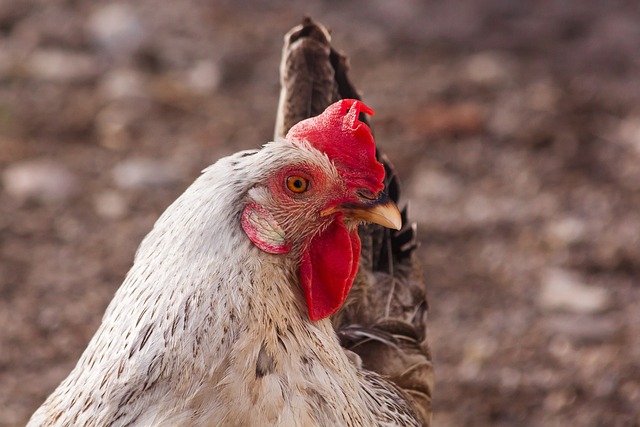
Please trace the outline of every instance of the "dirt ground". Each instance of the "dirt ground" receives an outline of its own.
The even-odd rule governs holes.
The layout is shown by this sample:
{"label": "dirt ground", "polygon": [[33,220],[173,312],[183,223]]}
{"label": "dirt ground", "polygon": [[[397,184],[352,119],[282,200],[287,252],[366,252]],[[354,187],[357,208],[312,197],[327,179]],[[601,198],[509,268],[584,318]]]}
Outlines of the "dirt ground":
{"label": "dirt ground", "polygon": [[98,325],[103,312],[131,264],[136,247],[165,207],[208,165],[221,156],[270,140],[278,94],[278,66],[283,34],[306,14],[334,29],[334,44],[351,56],[353,78],[376,113],[373,123],[378,141],[400,172],[413,219],[418,223],[430,303],[430,340],[434,353],[437,382],[434,399],[435,426],[640,426],[640,24],[640,3],[630,0],[513,2],[508,0],[303,2],[202,1],[165,2],[146,0],[116,3],[87,0],[0,0],[0,426],[19,426],[70,371]]}

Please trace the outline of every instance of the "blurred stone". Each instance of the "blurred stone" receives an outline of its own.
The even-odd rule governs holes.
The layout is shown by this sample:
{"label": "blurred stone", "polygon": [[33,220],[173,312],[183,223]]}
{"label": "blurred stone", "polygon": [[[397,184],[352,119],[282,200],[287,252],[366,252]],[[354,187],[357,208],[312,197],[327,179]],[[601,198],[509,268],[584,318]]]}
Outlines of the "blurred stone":
{"label": "blurred stone", "polygon": [[545,231],[547,240],[553,247],[564,246],[580,241],[585,237],[587,230],[585,222],[578,218],[572,217],[567,217],[565,218],[559,219],[548,224]]}
{"label": "blurred stone", "polygon": [[620,328],[617,322],[611,318],[581,314],[558,314],[553,316],[549,316],[545,318],[546,326],[555,333],[561,334],[577,342],[583,343],[602,342],[609,340],[619,332]]}
{"label": "blurred stone", "polygon": [[17,23],[11,34],[11,39],[21,44],[25,43],[33,47],[38,46],[52,46],[82,49],[87,46],[83,26],[83,17],[73,5],[52,1],[43,3],[32,9],[30,13]]}
{"label": "blurred stone", "polygon": [[199,95],[206,95],[214,93],[218,87],[221,81],[221,71],[219,65],[212,61],[199,61],[188,71],[186,80],[188,85],[193,92]]}
{"label": "blurred stone", "polygon": [[0,27],[5,28],[10,28],[17,22],[24,18],[24,16],[28,14],[31,5],[27,2],[11,0],[0,0]]}
{"label": "blurred stone", "polygon": [[74,217],[60,216],[53,222],[55,233],[60,242],[65,242],[73,244],[76,244],[86,238],[89,231],[83,222],[79,219]]}
{"label": "blurred stone", "polygon": [[558,412],[574,401],[576,397],[574,392],[567,390],[561,390],[563,389],[552,392],[544,399],[544,409],[552,413]]}
{"label": "blurred stone", "polygon": [[463,103],[465,104],[451,105],[440,104],[423,107],[412,113],[406,118],[406,123],[410,131],[420,136],[433,136],[454,134],[457,135],[470,135],[477,134],[483,131],[485,127],[486,118],[483,108],[479,105],[471,103]]}
{"label": "blurred stone", "polygon": [[527,88],[527,101],[530,108],[536,111],[545,111],[547,112],[554,111],[561,95],[556,87],[546,82],[539,82],[531,85]]}
{"label": "blurred stone", "polygon": [[598,379],[593,387],[595,395],[600,398],[612,396],[619,388],[619,378],[615,375],[608,374]]}
{"label": "blurred stone", "polygon": [[4,45],[0,43],[0,78],[4,78],[11,75],[14,71],[15,66],[16,64],[15,55],[8,49]]}
{"label": "blurred stone", "polygon": [[489,221],[498,216],[496,205],[486,196],[479,194],[474,194],[467,198],[464,204],[464,212],[469,222],[474,223],[481,223]]}
{"label": "blurred stone", "polygon": [[100,82],[100,91],[105,99],[110,101],[133,97],[146,97],[146,92],[145,81],[139,72],[129,68],[117,68],[104,75]]}
{"label": "blurred stone", "polygon": [[47,159],[40,159],[38,160],[28,160],[10,165],[4,172],[2,176],[3,185],[8,194],[20,199],[33,199],[46,202],[64,200],[72,196],[77,190],[77,179],[67,168],[60,164]]}
{"label": "blurred stone", "polygon": [[539,301],[542,308],[548,310],[563,310],[568,312],[589,314],[601,312],[610,306],[610,296],[607,289],[584,285],[581,281],[580,277],[575,273],[559,269],[550,269],[544,275],[541,287]]}
{"label": "blurred stone", "polygon": [[448,200],[453,200],[457,198],[461,191],[461,185],[458,179],[453,175],[444,171],[440,171],[428,166],[417,167],[418,172],[412,177],[411,188],[411,193],[413,197],[417,199]]}
{"label": "blurred stone", "polygon": [[457,368],[459,376],[463,378],[467,381],[474,381],[479,379],[482,375],[484,366],[496,351],[497,347],[497,343],[491,338],[483,336],[484,337],[477,337],[465,343],[463,350],[463,358]]}
{"label": "blurred stone", "polygon": [[498,97],[491,112],[491,115],[488,121],[488,130],[496,136],[506,138],[514,136],[523,125],[526,120],[527,113],[525,110],[525,99],[519,92],[508,93]]}
{"label": "blurred stone", "polygon": [[105,106],[97,115],[94,121],[96,131],[99,136],[101,145],[114,150],[121,150],[128,146],[131,141],[131,132],[130,128],[135,122],[139,120],[148,112],[150,104],[145,98],[127,98],[112,102]]}
{"label": "blurred stone", "polygon": [[154,79],[149,82],[149,88],[152,99],[158,103],[189,111],[196,105],[194,103],[195,99],[193,90],[185,81],[184,76],[178,75],[165,75]]}
{"label": "blurred stone", "polygon": [[627,117],[620,122],[617,130],[618,138],[625,144],[634,150],[636,155],[640,155],[640,115],[635,114]]}
{"label": "blurred stone", "polygon": [[498,376],[501,388],[509,390],[515,390],[519,388],[522,381],[523,377],[522,373],[518,370],[510,367],[506,367],[499,370]]}
{"label": "blurred stone", "polygon": [[481,373],[482,364],[474,361],[464,361],[458,365],[457,376],[464,381],[474,381],[478,379]]}
{"label": "blurred stone", "polygon": [[502,83],[507,80],[513,73],[513,68],[510,61],[504,55],[497,52],[480,52],[468,58],[462,69],[465,77],[469,80],[475,83],[492,85]]}
{"label": "blurred stone", "polygon": [[151,159],[141,158],[136,159],[129,159],[122,162],[115,167],[113,171],[113,178],[115,182],[120,188],[127,189],[143,188],[164,186],[175,182],[179,179],[179,175],[170,163]]}
{"label": "blurred stone", "polygon": [[125,216],[128,211],[127,203],[124,197],[116,191],[108,190],[95,195],[93,202],[94,208],[97,214],[106,219],[119,219]]}
{"label": "blurred stone", "polygon": [[577,377],[589,381],[591,390],[597,395],[604,396],[608,395],[613,390],[619,387],[620,378],[610,369],[619,362],[620,352],[616,345],[607,342],[597,346],[583,347],[576,356],[574,364],[578,369],[578,373]]}
{"label": "blurred stone", "polygon": [[146,41],[146,32],[134,9],[128,3],[111,3],[102,6],[93,13],[89,19],[87,30],[100,46],[116,57],[121,58],[127,58],[141,49],[144,45]]}
{"label": "blurred stone", "polygon": [[562,335],[558,335],[553,337],[552,337],[546,348],[550,354],[560,361],[566,363],[573,359],[576,351],[574,343],[569,337]]}
{"label": "blurred stone", "polygon": [[621,394],[630,402],[635,402],[640,401],[640,382],[638,382],[633,380],[629,380],[624,382],[620,388]]}
{"label": "blurred stone", "polygon": [[433,415],[432,425],[442,427],[454,427],[459,426],[459,422],[457,420],[454,412],[446,412],[442,410],[437,410]]}
{"label": "blurred stone", "polygon": [[61,315],[59,307],[43,307],[38,310],[36,320],[37,326],[43,331],[48,332],[52,332],[59,328],[61,323]]}
{"label": "blurred stone", "polygon": [[96,59],[90,55],[71,51],[56,49],[39,49],[32,53],[28,58],[25,65],[27,73],[34,78],[55,82],[69,83],[90,81],[96,79],[100,72],[100,68]]}
{"label": "blurred stone", "polygon": [[482,364],[494,355],[498,347],[496,341],[488,337],[477,337],[465,343],[464,350],[464,362]]}

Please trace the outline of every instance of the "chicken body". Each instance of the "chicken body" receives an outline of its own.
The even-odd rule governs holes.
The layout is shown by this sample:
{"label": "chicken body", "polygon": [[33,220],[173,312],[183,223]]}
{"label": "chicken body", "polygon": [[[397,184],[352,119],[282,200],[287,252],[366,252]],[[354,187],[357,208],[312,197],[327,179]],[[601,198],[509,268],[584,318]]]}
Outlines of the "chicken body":
{"label": "chicken body", "polygon": [[[244,206],[251,201],[269,202],[264,183],[286,164],[311,165],[333,174],[334,168],[327,156],[310,146],[281,141],[268,144],[260,150],[241,152],[216,162],[164,212],[139,248],[133,266],[104,315],[103,322],[73,371],[33,416],[28,426],[188,426],[330,426],[417,425],[403,392],[374,373],[361,369],[357,358],[343,350],[329,318],[315,322],[310,320],[298,274],[301,245],[284,254],[272,254],[259,249],[248,239],[239,221]],[[286,229],[294,241],[303,239],[304,227]],[[354,230],[358,223],[344,222],[347,228]]]}

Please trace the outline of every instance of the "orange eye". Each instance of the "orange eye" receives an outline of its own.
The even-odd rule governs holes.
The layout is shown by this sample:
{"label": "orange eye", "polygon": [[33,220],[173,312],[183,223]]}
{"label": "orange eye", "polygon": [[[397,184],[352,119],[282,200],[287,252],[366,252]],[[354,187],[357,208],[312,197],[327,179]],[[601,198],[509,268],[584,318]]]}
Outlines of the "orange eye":
{"label": "orange eye", "polygon": [[295,193],[301,193],[306,192],[309,187],[309,180],[301,176],[297,175],[293,175],[286,178],[287,188],[291,191]]}

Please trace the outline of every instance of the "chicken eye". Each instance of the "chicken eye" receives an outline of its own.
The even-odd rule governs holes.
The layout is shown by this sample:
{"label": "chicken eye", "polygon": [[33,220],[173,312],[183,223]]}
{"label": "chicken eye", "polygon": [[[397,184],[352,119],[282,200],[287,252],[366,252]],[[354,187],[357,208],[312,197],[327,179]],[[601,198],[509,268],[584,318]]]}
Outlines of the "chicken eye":
{"label": "chicken eye", "polygon": [[286,181],[287,187],[289,190],[295,193],[302,193],[306,191],[309,187],[309,180],[301,176],[295,175],[287,177]]}

